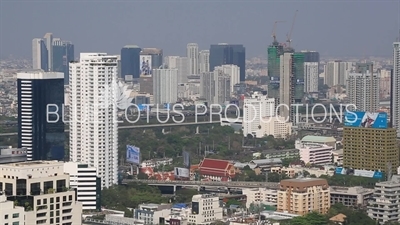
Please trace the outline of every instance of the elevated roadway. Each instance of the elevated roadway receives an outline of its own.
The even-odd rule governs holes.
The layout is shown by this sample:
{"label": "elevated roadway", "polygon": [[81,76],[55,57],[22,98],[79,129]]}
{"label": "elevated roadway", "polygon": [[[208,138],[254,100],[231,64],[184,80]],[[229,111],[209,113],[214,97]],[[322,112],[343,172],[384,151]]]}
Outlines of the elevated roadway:
{"label": "elevated roadway", "polygon": [[[184,126],[192,125],[196,125],[215,124],[220,124],[220,121],[198,121],[200,122],[195,122],[177,123],[162,123],[154,124],[138,125],[120,126],[119,125],[118,129],[137,129],[146,128],[165,127]],[[0,133],[0,136],[13,136],[18,135],[17,131],[12,133]],[[69,130],[65,130],[65,132],[69,132]]]}
{"label": "elevated roadway", "polygon": [[214,187],[232,189],[230,188],[235,189],[254,188],[261,187],[274,189],[278,189],[279,187],[279,183],[271,182],[244,182],[240,181],[236,182],[224,182],[202,181],[171,181],[149,180],[142,180],[126,179],[121,182],[125,184],[132,182],[139,182],[154,186],[172,186],[177,187],[175,186],[186,187],[197,187],[201,188]]}

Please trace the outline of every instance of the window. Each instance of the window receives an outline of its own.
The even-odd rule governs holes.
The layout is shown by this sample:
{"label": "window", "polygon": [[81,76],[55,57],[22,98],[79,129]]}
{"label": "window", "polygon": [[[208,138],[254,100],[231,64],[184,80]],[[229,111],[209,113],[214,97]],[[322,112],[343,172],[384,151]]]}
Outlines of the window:
{"label": "window", "polygon": [[8,215],[7,214],[3,217],[6,219],[8,219]]}
{"label": "window", "polygon": [[13,218],[19,218],[19,213],[14,213],[13,216]]}
{"label": "window", "polygon": [[50,203],[54,203],[54,198],[50,198]]}

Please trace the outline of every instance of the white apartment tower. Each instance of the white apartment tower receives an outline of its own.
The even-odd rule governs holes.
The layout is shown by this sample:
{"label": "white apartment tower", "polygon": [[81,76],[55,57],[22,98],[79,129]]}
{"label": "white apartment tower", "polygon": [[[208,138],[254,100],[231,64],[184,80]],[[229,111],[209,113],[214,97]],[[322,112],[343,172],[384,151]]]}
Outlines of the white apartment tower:
{"label": "white apartment tower", "polygon": [[210,65],[209,61],[210,51],[208,50],[203,50],[199,52],[199,73],[201,74],[206,72],[210,72]]}
{"label": "white apartment tower", "polygon": [[397,129],[397,137],[400,137],[400,42],[394,42],[393,47],[393,66],[391,94],[391,113],[390,111],[391,119],[391,123],[393,127]]}
{"label": "white apartment tower", "polygon": [[233,93],[234,91],[234,86],[239,83],[240,83],[240,69],[238,66],[234,65],[221,65],[223,66],[218,66],[214,68],[214,71],[220,71],[224,74],[228,75],[230,78],[230,93]]}
{"label": "white apartment tower", "polygon": [[199,72],[199,51],[198,44],[196,43],[191,43],[187,44],[187,57],[189,60],[189,75],[197,75]]}
{"label": "white apartment tower", "polygon": [[305,62],[304,65],[304,74],[305,78],[304,87],[304,92],[307,93],[311,93],[318,92],[318,81],[319,77],[318,68],[318,62]]}
{"label": "white apartment tower", "polygon": [[97,174],[101,179],[102,187],[109,187],[118,182],[118,131],[117,110],[120,103],[117,98],[118,88],[117,77],[118,73],[117,68],[117,64],[118,56],[107,55],[106,53],[81,53],[79,62],[70,63],[70,76],[69,80],[70,92],[70,120],[69,124],[70,134],[70,160],[74,162],[79,162],[86,163],[91,167],[97,168]]}
{"label": "white apartment tower", "polygon": [[255,132],[261,129],[261,119],[265,117],[271,117],[275,115],[275,99],[267,97],[266,93],[262,93],[256,92],[250,97],[244,99],[243,116],[243,135],[246,136]]}
{"label": "white apartment tower", "polygon": [[153,72],[153,90],[154,104],[176,103],[178,96],[178,70],[176,69],[154,69]]}
{"label": "white apartment tower", "polygon": [[347,81],[347,85],[346,89],[348,98],[350,104],[354,104],[357,108],[351,110],[363,111],[367,111],[376,112],[379,108],[379,74],[375,73],[372,75],[368,70],[367,73],[349,73]]}

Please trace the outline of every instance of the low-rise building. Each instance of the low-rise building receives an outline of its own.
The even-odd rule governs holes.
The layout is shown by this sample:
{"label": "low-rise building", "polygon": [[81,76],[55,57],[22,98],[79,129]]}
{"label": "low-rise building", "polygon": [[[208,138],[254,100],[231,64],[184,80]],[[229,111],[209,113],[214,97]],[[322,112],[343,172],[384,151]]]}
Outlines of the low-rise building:
{"label": "low-rise building", "polygon": [[154,159],[142,161],[141,166],[141,168],[153,168],[158,167],[164,165],[171,165],[173,161],[173,159],[171,158],[168,158],[164,159]]}
{"label": "low-rise building", "polygon": [[286,158],[298,158],[299,156],[299,150],[297,149],[280,149],[278,150],[272,149],[268,150],[266,150],[262,151],[262,153],[266,159],[277,158],[283,159]]}
{"label": "low-rise building", "polygon": [[235,177],[235,169],[232,163],[228,161],[215,159],[205,158],[199,165],[197,170],[198,170],[199,175],[204,178],[206,178],[212,181],[231,181],[231,179]]}
{"label": "low-rise building", "polygon": [[368,216],[376,221],[380,224],[384,224],[388,222],[396,222],[400,221],[400,213],[399,215],[400,207],[399,201],[400,195],[400,175],[394,175],[390,181],[376,183],[372,200],[369,202],[368,211]]}
{"label": "low-rise building", "polygon": [[330,187],[330,197],[331,205],[333,205],[337,203],[340,203],[348,207],[362,207],[367,206],[368,202],[372,199],[372,197],[374,190],[372,189],[368,189],[358,186],[356,187]]}
{"label": "low-rise building", "polygon": [[304,137],[300,140],[297,140],[296,143],[296,148],[298,149],[297,145],[312,143],[317,144],[321,144],[330,146],[336,149],[336,140],[334,137],[322,136],[317,136],[309,135]]}
{"label": "low-rise building", "polygon": [[335,149],[332,147],[327,145],[306,143],[308,144],[303,143],[299,146],[300,160],[307,164],[318,165],[322,165],[331,164],[332,162],[332,151]]}
{"label": "low-rise building", "polygon": [[277,173],[281,174],[282,173],[287,175],[288,177],[293,178],[297,177],[300,174],[304,176],[305,173],[309,173],[309,175],[313,175],[317,177],[321,177],[319,176],[324,175],[333,176],[334,174],[334,170],[327,168],[322,169],[320,168],[311,168],[299,167],[296,166],[292,167],[275,167],[271,168],[271,172],[273,173]]}
{"label": "low-rise building", "polygon": [[142,222],[146,225],[149,224],[165,224],[166,219],[169,217],[171,210],[171,205],[169,204],[140,204],[137,209],[134,209],[134,218]]}
{"label": "low-rise building", "polygon": [[338,166],[344,165],[343,164],[343,149],[339,149],[337,150],[333,150],[332,153],[333,163]]}
{"label": "low-rise building", "polygon": [[0,164],[11,163],[19,162],[23,162],[27,160],[27,149],[25,148],[14,148],[11,146],[0,146]]}
{"label": "low-rise building", "polygon": [[217,195],[213,194],[205,194],[201,195],[194,195],[192,198],[192,204],[191,213],[189,216],[189,224],[201,225],[202,224],[210,224],[213,222],[224,219],[223,218],[223,209],[220,203],[219,198]]}
{"label": "low-rise building", "polygon": [[325,179],[313,178],[301,178],[297,179],[288,179],[280,181],[280,189],[278,192],[278,204],[277,211],[282,212],[286,212],[295,214],[300,215],[304,215],[314,211],[323,214],[327,213],[330,207],[330,197],[329,192],[330,192],[328,184]]}
{"label": "low-rise building", "polygon": [[242,192],[247,197],[246,206],[248,209],[252,203],[255,204],[259,204],[261,203],[267,205],[273,206],[277,207],[277,198],[278,192],[279,191],[270,189],[262,188],[251,188],[247,189],[243,189]]}
{"label": "low-rise building", "polygon": [[53,161],[29,161],[23,162],[0,165],[0,189],[4,190],[7,200],[12,201],[17,206],[21,206],[25,208],[25,221],[29,221],[30,224],[49,224],[78,225],[82,223],[82,204],[76,201],[76,195],[75,191],[69,188],[69,175],[64,173],[63,162]]}
{"label": "low-rise building", "polygon": [[282,166],[282,160],[279,158],[271,158],[267,159],[259,159],[250,161],[249,164],[257,165],[262,171],[270,172],[272,167],[278,167]]}
{"label": "low-rise building", "polygon": [[258,166],[254,164],[244,163],[237,162],[233,165],[235,169],[236,174],[237,173],[241,173],[244,169],[244,168],[248,167],[255,172],[256,176],[257,175],[261,174],[262,171],[261,170]]}

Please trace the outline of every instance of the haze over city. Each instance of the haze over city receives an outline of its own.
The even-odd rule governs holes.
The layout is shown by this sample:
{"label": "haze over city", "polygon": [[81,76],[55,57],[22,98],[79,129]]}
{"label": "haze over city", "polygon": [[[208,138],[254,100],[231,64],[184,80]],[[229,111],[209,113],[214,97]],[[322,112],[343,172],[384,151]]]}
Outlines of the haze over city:
{"label": "haze over city", "polygon": [[163,47],[165,55],[184,55],[186,43],[197,42],[200,48],[208,48],[210,44],[221,43],[243,44],[246,48],[247,57],[266,56],[266,48],[272,42],[271,34],[274,21],[287,21],[277,26],[277,37],[280,42],[284,42],[289,31],[295,10],[299,10],[292,35],[293,45],[296,49],[309,49],[318,50],[322,56],[356,56],[360,57],[373,56],[391,56],[391,46],[386,44],[394,41],[398,35],[399,22],[399,1],[285,1],[231,1],[225,0],[209,1],[46,1],[38,1],[0,0],[0,58],[12,56],[27,58],[31,57],[31,39],[49,32],[75,43],[76,52],[99,52],[118,53],[121,47],[127,44],[133,44],[145,47]]}

